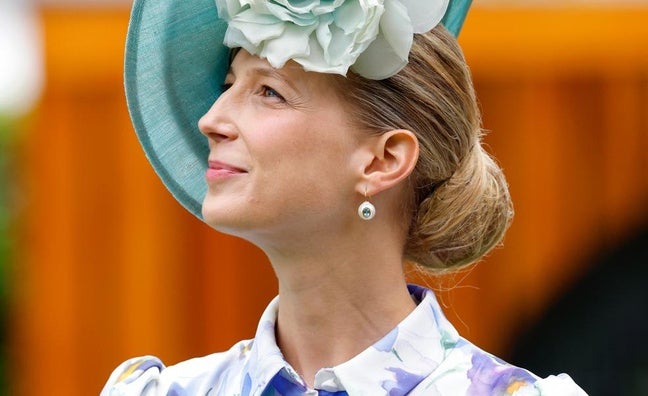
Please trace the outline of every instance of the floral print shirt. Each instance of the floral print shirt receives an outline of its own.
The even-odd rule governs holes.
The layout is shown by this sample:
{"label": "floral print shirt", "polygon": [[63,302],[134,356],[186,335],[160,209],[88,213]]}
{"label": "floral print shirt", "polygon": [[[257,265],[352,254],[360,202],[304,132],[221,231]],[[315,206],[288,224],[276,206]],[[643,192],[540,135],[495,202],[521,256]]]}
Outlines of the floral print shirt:
{"label": "floral print shirt", "polygon": [[414,311],[382,339],[350,360],[337,366],[321,369],[315,376],[314,389],[308,388],[302,379],[284,359],[275,341],[274,330],[278,307],[278,297],[272,301],[262,316],[254,339],[237,343],[228,351],[189,360],[167,368],[156,357],[144,357],[128,360],[115,369],[100,396],[190,396],[302,396],[343,396],[456,395],[479,396],[494,395],[537,396],[578,396],[587,394],[565,374],[540,378],[526,370],[513,366],[482,350],[460,336],[444,315],[432,291],[415,285],[409,285],[409,291],[418,304]]}

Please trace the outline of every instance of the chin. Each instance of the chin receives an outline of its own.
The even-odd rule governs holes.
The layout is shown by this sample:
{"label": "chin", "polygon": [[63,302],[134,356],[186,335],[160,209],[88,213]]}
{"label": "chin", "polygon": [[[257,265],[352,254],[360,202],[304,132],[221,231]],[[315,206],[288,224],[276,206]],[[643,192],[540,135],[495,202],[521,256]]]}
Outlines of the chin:
{"label": "chin", "polygon": [[246,213],[241,213],[241,208],[237,208],[225,205],[219,204],[215,202],[210,202],[209,198],[206,198],[202,207],[202,213],[203,221],[212,228],[223,233],[235,236],[242,236],[245,232],[245,230],[255,226],[245,214]]}
{"label": "chin", "polygon": [[204,222],[214,228],[218,228],[218,225],[228,220],[227,217],[232,217],[232,210],[226,209],[222,203],[218,202],[218,199],[210,198],[209,194],[203,199],[202,209],[201,211]]}
{"label": "chin", "polygon": [[207,206],[203,205],[202,211],[202,215],[204,222],[213,228],[226,233],[225,229],[235,227],[236,217],[240,222],[240,216],[236,216],[234,212],[225,210],[221,208],[210,208]]}

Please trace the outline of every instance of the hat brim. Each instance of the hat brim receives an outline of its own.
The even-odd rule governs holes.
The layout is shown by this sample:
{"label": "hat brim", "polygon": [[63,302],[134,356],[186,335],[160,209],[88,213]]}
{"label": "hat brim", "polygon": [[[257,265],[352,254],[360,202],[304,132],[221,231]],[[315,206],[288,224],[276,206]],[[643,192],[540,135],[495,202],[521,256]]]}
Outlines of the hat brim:
{"label": "hat brim", "polygon": [[[200,132],[197,125],[199,119],[222,93],[222,87],[229,64],[230,49],[222,44],[228,24],[219,18],[214,0],[134,0],[127,38],[125,58],[125,87],[128,107],[135,130],[147,157],[169,191],[191,213],[202,219],[202,203],[206,190],[205,174],[209,150],[207,140]],[[461,28],[471,1],[467,0],[451,0],[442,23],[456,36]]]}
{"label": "hat brim", "polygon": [[202,201],[206,191],[204,175],[207,167],[208,147],[207,140],[198,129],[197,122],[222,92],[222,86],[229,64],[229,49],[222,44],[227,24],[218,18],[217,10],[214,0],[184,0],[176,1],[140,0],[134,2],[127,38],[125,60],[125,87],[128,106],[135,130],[149,160],[165,185],[179,202],[197,217],[202,218],[201,211]]}

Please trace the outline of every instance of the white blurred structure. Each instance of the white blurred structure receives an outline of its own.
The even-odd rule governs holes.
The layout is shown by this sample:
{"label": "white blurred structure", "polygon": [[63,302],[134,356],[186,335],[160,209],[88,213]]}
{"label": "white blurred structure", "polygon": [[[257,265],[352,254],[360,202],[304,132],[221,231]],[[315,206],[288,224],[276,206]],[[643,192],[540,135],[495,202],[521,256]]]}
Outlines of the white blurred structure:
{"label": "white blurred structure", "polygon": [[575,6],[582,7],[616,7],[639,6],[643,7],[648,6],[648,0],[473,0],[473,6],[496,7],[571,7]]}
{"label": "white blurred structure", "polygon": [[121,6],[130,6],[134,0],[36,0],[38,4],[49,6],[67,6],[84,7],[107,6],[114,6],[112,5]]}
{"label": "white blurred structure", "polygon": [[18,117],[28,112],[38,99],[42,89],[44,77],[44,73],[40,27],[35,8],[30,0],[0,0],[0,117]]}

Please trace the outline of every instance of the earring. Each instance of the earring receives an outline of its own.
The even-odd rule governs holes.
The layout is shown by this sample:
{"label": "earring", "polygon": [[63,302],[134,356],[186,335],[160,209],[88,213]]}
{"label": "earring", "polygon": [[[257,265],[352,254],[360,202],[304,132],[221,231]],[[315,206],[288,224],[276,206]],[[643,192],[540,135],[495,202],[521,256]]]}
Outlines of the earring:
{"label": "earring", "polygon": [[375,216],[376,212],[376,210],[374,206],[368,200],[367,194],[365,190],[365,201],[359,205],[358,210],[357,212],[360,218],[364,220],[370,220]]}

